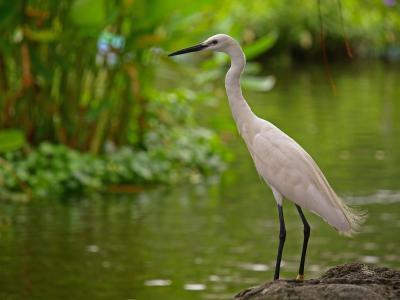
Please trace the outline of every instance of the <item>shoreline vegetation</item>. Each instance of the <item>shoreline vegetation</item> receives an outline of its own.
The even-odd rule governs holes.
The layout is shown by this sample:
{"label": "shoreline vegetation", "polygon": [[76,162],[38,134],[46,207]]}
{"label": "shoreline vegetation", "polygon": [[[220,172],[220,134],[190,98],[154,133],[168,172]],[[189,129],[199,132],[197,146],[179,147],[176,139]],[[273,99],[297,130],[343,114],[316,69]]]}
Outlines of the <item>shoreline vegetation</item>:
{"label": "shoreline vegetation", "polygon": [[0,159],[0,198],[23,202],[36,198],[61,197],[71,194],[85,194],[93,192],[127,193],[140,191],[149,186],[156,184],[172,184],[184,181],[197,184],[205,176],[218,176],[225,166],[218,149],[213,149],[213,144],[218,145],[218,140],[213,132],[203,129],[192,130],[190,135],[179,134],[176,138],[166,142],[172,145],[154,145],[144,150],[135,150],[131,147],[126,146],[115,149],[109,149],[107,153],[95,155],[74,150],[62,144],[55,144],[44,142],[34,148],[26,147],[21,150],[6,153]]}

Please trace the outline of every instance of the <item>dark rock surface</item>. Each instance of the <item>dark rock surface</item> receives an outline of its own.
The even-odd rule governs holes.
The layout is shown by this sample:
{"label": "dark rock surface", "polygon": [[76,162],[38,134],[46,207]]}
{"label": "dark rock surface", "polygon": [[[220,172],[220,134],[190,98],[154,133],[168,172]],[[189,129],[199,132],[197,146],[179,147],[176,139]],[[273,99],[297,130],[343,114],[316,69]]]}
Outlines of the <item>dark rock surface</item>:
{"label": "dark rock surface", "polygon": [[234,299],[239,300],[293,299],[326,299],[330,300],[345,299],[361,299],[365,300],[390,299],[400,299],[400,271],[382,267],[374,267],[358,263],[352,263],[341,265],[330,269],[318,279],[312,279],[301,282],[293,280],[281,280],[269,282],[257,287],[247,289],[237,294]]}

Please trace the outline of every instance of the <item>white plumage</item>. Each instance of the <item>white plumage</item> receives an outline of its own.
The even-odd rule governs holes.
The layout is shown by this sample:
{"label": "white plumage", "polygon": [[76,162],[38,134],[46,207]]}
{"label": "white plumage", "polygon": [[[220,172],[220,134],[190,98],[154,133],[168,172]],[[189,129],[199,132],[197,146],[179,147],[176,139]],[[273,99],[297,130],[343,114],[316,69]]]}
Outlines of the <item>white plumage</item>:
{"label": "white plumage", "polygon": [[273,125],[263,120],[260,120],[259,131],[252,137],[246,143],[252,156],[259,174],[273,190],[276,201],[280,204],[282,198],[288,199],[320,216],[328,223],[339,231],[348,235],[354,232],[358,227],[358,223],[359,217],[351,211],[335,193],[319,168],[309,154],[298,144],[283,132]]}
{"label": "white plumage", "polygon": [[[249,107],[241,92],[240,83],[240,77],[245,65],[245,56],[239,44],[229,36],[222,33],[211,37],[201,44],[172,53],[171,56],[202,50],[209,50],[227,53],[231,59],[231,66],[226,76],[225,85],[227,94],[233,117],[237,125],[240,134],[244,140],[255,164],[258,173],[271,188],[278,206],[282,209],[282,200],[286,199],[292,201],[299,206],[308,210],[318,215],[340,232],[346,235],[350,235],[355,232],[364,218],[364,214],[356,213],[351,209],[339,198],[331,187],[320,169],[308,153],[296,142],[286,134],[271,123],[256,116]],[[280,257],[282,250],[278,250],[277,269],[275,278],[279,277]],[[282,249],[286,233],[282,214],[283,232],[281,223]],[[302,263],[304,266],[305,251],[307,246],[308,236],[303,249]],[[303,278],[301,267],[299,278]],[[305,220],[305,228],[310,225]],[[303,215],[300,208],[298,208],[303,220]]]}

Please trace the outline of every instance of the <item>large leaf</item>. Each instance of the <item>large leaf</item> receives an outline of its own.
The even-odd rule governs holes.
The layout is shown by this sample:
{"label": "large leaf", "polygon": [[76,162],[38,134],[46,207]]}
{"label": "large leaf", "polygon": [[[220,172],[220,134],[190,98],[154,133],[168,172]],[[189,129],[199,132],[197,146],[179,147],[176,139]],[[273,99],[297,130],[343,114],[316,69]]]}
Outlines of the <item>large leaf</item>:
{"label": "large leaf", "polygon": [[241,80],[242,86],[246,89],[248,89],[254,91],[263,92],[271,90],[274,87],[275,83],[275,77],[271,76],[260,77],[252,76],[244,76]]}
{"label": "large leaf", "polygon": [[73,23],[81,27],[87,27],[93,29],[100,29],[104,26],[106,19],[106,8],[104,0],[75,0],[72,5],[70,11],[70,18]]}
{"label": "large leaf", "polygon": [[10,130],[4,130],[0,131],[0,153],[3,153],[17,150],[24,146],[25,142],[25,138],[23,133],[21,132],[23,131],[12,129],[8,129]]}
{"label": "large leaf", "polygon": [[268,50],[274,46],[278,38],[278,33],[277,31],[273,31],[268,34],[260,38],[253,43],[249,45],[244,47],[244,51],[247,59],[250,60],[264,53]]}

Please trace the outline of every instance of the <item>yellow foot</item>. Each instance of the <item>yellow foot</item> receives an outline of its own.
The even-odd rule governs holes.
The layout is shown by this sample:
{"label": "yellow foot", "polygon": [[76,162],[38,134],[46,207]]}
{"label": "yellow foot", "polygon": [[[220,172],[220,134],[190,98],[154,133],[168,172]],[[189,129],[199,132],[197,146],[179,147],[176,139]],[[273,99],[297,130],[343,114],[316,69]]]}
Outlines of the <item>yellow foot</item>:
{"label": "yellow foot", "polygon": [[296,280],[300,281],[304,281],[304,275],[299,275],[301,274],[297,275]]}

